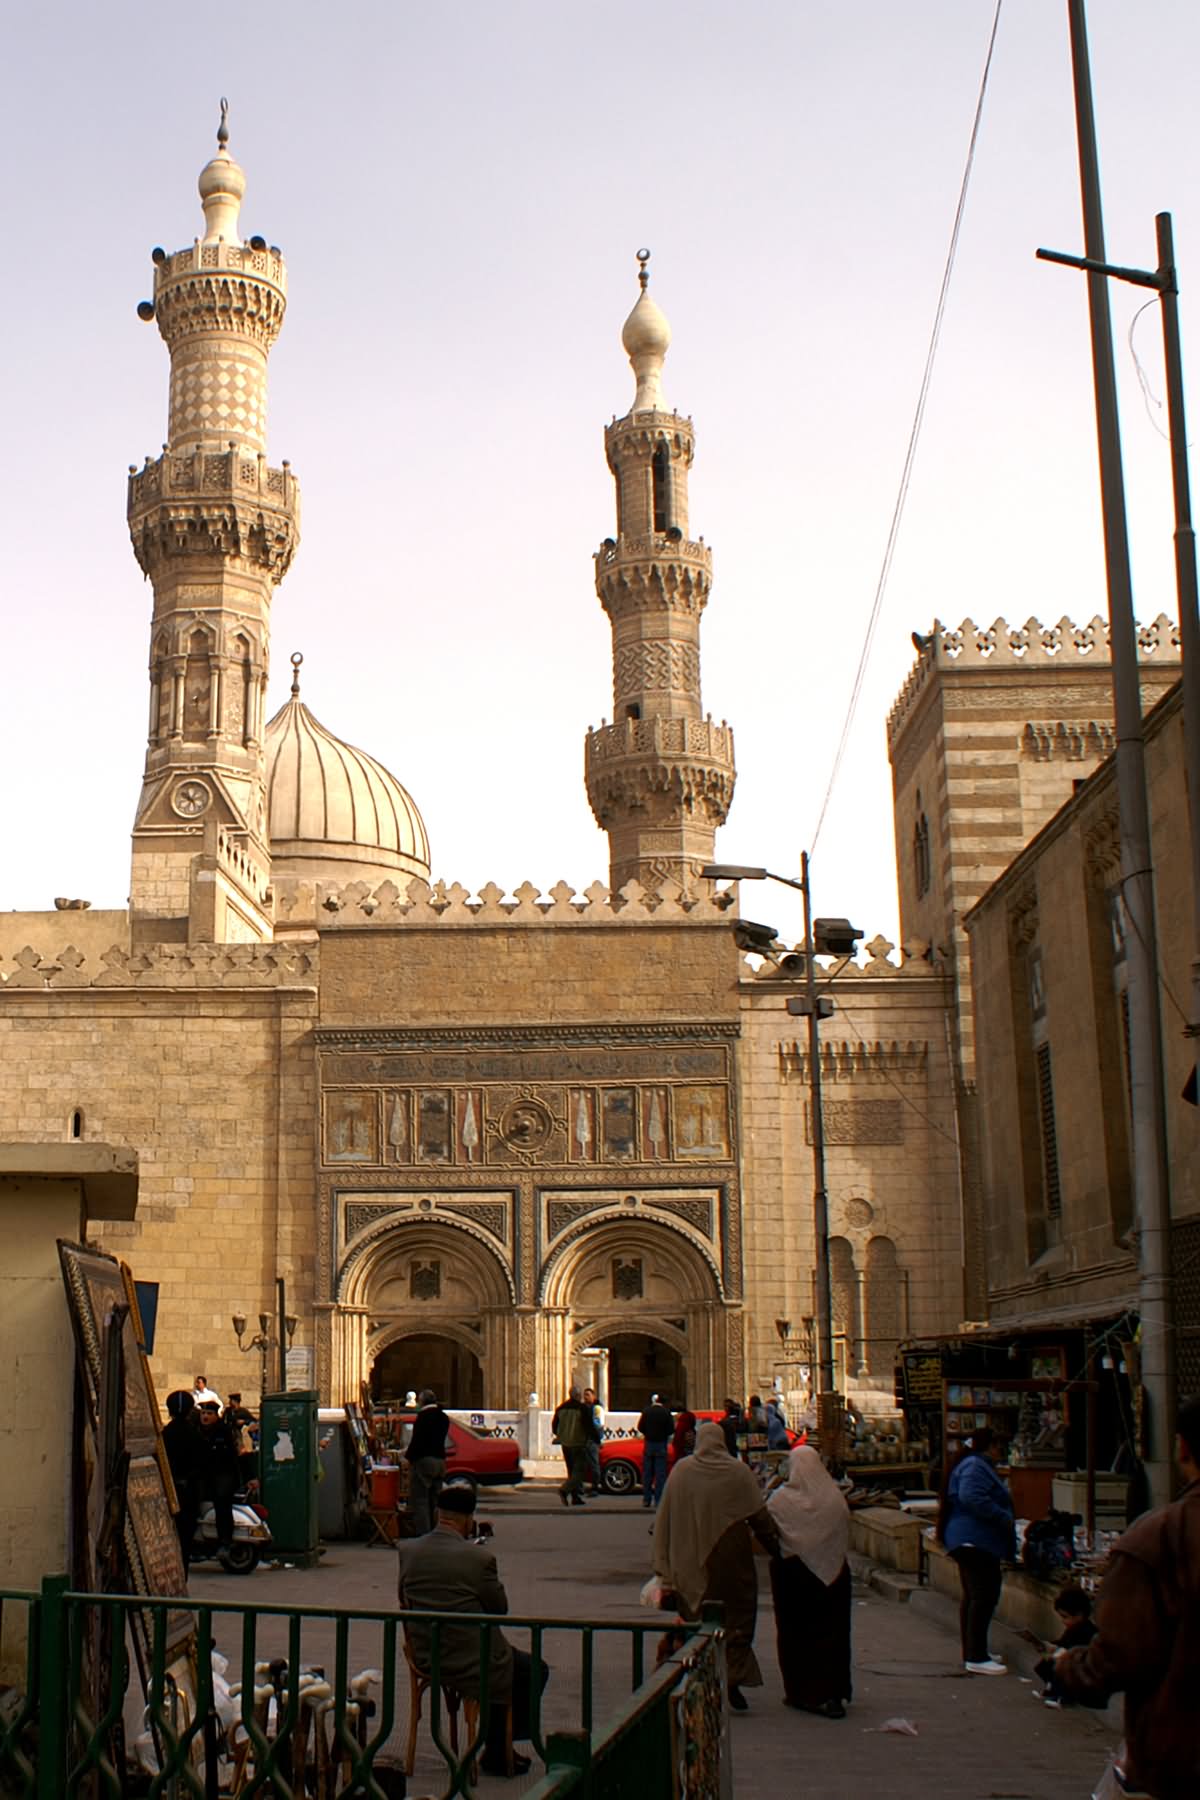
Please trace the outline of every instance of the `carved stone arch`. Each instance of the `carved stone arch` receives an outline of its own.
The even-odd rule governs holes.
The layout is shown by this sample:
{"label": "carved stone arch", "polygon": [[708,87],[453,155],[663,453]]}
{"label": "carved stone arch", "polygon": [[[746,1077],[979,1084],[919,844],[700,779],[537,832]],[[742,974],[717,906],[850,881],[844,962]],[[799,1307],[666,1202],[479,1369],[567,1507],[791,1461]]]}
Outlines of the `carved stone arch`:
{"label": "carved stone arch", "polygon": [[370,1288],[384,1266],[398,1256],[436,1249],[439,1244],[462,1252],[468,1242],[472,1247],[470,1262],[479,1279],[478,1303],[484,1307],[516,1304],[516,1290],[512,1272],[487,1234],[468,1221],[442,1213],[400,1213],[377,1224],[357,1240],[345,1258],[336,1278],[334,1296],[336,1303],[349,1306],[369,1305]]}
{"label": "carved stone arch", "polygon": [[[661,1215],[615,1209],[587,1217],[561,1236],[548,1255],[539,1274],[537,1300],[543,1307],[570,1304],[570,1292],[584,1264],[605,1250],[615,1255],[628,1252],[640,1242],[652,1250],[662,1247],[669,1251],[686,1280],[677,1297],[679,1307],[691,1301],[717,1301],[726,1298],[720,1270],[711,1250],[680,1223]],[[701,1264],[709,1281],[697,1280]]]}
{"label": "carved stone arch", "polygon": [[429,1335],[431,1331],[451,1339],[479,1359],[483,1356],[484,1346],[482,1334],[458,1322],[440,1317],[432,1323],[418,1316],[410,1319],[387,1322],[367,1338],[367,1354],[372,1361],[393,1344],[405,1338]]}
{"label": "carved stone arch", "polygon": [[[575,1355],[595,1344],[603,1344],[606,1338],[630,1332],[631,1320],[618,1314],[589,1322],[581,1327],[572,1339],[572,1348]],[[638,1332],[642,1335],[656,1338],[665,1343],[682,1356],[688,1354],[689,1342],[686,1332],[662,1319],[651,1317],[638,1317],[636,1323]]]}

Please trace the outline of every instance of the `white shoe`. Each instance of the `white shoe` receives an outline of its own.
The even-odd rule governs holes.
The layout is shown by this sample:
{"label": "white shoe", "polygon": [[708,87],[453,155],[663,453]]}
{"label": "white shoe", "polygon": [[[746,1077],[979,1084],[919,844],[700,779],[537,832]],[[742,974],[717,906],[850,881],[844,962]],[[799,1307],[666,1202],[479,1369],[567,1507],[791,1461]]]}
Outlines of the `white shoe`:
{"label": "white shoe", "polygon": [[992,1675],[1006,1675],[1008,1671],[1006,1665],[1002,1662],[994,1659],[990,1659],[986,1661],[978,1662],[965,1661],[964,1666],[966,1671],[973,1674]]}

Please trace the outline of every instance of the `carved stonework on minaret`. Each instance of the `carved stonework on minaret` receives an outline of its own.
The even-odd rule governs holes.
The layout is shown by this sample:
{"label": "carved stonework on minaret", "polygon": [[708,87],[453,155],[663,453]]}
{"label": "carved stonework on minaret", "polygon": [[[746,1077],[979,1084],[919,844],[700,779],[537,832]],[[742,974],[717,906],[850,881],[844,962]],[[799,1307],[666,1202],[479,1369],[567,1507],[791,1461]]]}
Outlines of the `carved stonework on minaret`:
{"label": "carved stonework on minaret", "polygon": [[245,176],[229,154],[224,121],[216,154],[199,176],[205,235],[172,255],[156,249],[154,300],[138,307],[142,318],[154,317],[171,356],[169,435],[161,456],[130,470],[127,509],[133,552],[155,591],[151,634],[149,730],[144,780],[135,820],[131,902],[137,934],[178,936],[185,916],[189,939],[220,932],[220,918],[200,917],[196,904],[197,857],[216,861],[203,879],[238,888],[230,930],[241,936],[270,936],[263,738],[271,591],[287,571],[299,539],[299,494],[288,464],[271,469],[266,458],[267,361],[286,309],[286,272],[281,250],[238,232]]}
{"label": "carved stonework on minaret", "polygon": [[611,887],[617,891],[632,878],[655,890],[667,879],[691,887],[702,865],[712,861],[715,832],[728,813],[735,781],[732,731],[702,711],[699,628],[711,585],[712,555],[703,541],[688,536],[688,476],[695,451],[692,422],[666,410],[661,392],[661,371],[671,332],[648,292],[645,251],[639,257],[641,294],[624,328],[623,341],[638,380],[633,409],[605,430],[606,453],[617,489],[617,537],[606,539],[595,557],[597,592],[613,627],[614,723],[589,732],[586,745],[586,784],[593,812],[610,839]]}

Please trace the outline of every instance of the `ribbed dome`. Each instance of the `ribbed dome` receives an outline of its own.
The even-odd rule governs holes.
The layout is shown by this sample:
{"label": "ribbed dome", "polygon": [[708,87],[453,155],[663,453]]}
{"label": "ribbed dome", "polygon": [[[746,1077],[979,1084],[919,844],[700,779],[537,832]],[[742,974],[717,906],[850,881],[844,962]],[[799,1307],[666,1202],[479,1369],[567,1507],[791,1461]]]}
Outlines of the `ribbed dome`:
{"label": "ribbed dome", "polygon": [[429,850],[425,827],[415,803],[398,781],[371,756],[343,742],[326,730],[300,701],[297,678],[291,698],[269,722],[266,732],[267,800],[273,874],[338,882],[365,880],[375,883],[401,875],[429,876]]}

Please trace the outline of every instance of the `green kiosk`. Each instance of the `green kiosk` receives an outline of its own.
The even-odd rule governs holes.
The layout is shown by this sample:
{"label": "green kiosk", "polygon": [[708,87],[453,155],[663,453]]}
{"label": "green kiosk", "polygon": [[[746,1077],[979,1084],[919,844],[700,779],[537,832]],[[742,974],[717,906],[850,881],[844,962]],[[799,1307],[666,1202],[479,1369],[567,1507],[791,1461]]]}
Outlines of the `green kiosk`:
{"label": "green kiosk", "polygon": [[312,1389],[263,1396],[260,1425],[259,1458],[261,1495],[273,1541],[273,1553],[284,1560],[307,1568],[318,1562],[318,1482],[320,1473],[317,1422],[318,1393]]}

